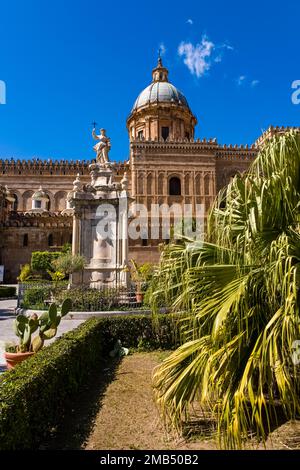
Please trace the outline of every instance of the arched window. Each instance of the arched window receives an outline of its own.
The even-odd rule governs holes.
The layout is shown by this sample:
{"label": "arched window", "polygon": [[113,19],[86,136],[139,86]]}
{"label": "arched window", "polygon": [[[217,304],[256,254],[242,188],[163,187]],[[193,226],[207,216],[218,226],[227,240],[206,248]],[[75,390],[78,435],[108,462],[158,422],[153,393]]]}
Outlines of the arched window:
{"label": "arched window", "polygon": [[28,247],[28,234],[24,234],[23,237],[23,247]]}
{"label": "arched window", "polygon": [[53,238],[53,234],[49,234],[48,239],[48,246],[51,247],[54,245]]}
{"label": "arched window", "polygon": [[210,193],[210,176],[207,174],[204,179],[204,183],[205,195],[209,195]]}
{"label": "arched window", "polygon": [[169,135],[169,127],[163,126],[161,129],[161,134],[164,141],[166,141],[168,139]]}
{"label": "arched window", "polygon": [[175,196],[181,195],[181,182],[179,178],[177,177],[171,177],[169,181],[169,195],[177,195]]}

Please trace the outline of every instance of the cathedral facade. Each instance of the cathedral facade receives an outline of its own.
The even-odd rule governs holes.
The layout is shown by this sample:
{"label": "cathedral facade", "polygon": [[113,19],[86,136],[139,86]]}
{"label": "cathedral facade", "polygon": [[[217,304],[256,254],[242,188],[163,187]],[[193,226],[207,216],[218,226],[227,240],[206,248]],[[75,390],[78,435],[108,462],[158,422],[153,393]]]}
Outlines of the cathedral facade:
{"label": "cathedral facade", "polygon": [[[197,204],[203,204],[207,213],[218,191],[227,184],[231,177],[246,170],[257,154],[260,144],[275,133],[284,132],[285,128],[270,128],[251,146],[219,145],[216,139],[198,139],[195,135],[195,128],[197,121],[183,93],[170,83],[167,70],[159,58],[157,66],[152,70],[152,82],[138,96],[127,120],[127,126],[129,138],[129,160],[112,164],[116,181],[121,181],[126,171],[129,182],[129,190],[132,200],[150,209],[151,204],[190,204],[194,209]],[[73,215],[67,201],[68,194],[72,189],[74,179],[78,174],[82,184],[88,184],[90,179],[89,170],[90,161],[56,161],[1,159],[0,164],[0,265],[4,265],[5,282],[15,282],[22,265],[30,262],[32,250],[58,250],[66,243],[72,243]],[[129,240],[129,257],[139,262],[157,262],[159,258],[158,246],[162,240],[161,236],[157,239],[152,239],[148,232],[137,240]]]}

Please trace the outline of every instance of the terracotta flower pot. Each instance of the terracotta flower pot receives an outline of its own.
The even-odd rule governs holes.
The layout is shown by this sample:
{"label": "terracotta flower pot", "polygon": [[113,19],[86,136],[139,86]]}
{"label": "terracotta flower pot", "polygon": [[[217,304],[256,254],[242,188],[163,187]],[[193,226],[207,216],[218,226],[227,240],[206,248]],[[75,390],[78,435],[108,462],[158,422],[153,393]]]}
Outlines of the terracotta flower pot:
{"label": "terracotta flower pot", "polygon": [[136,294],[136,300],[138,303],[142,303],[143,301],[143,295],[145,294],[138,292]]}
{"label": "terracotta flower pot", "polygon": [[8,370],[13,368],[18,364],[35,354],[34,352],[27,352],[23,353],[19,352],[17,353],[13,353],[5,352],[4,356],[6,360]]}

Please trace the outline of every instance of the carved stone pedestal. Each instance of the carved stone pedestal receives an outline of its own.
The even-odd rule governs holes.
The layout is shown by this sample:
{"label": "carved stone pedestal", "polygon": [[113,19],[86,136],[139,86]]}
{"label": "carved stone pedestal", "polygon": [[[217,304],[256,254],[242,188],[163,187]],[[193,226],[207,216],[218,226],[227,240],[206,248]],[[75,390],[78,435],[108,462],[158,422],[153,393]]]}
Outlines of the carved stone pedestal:
{"label": "carved stone pedestal", "polygon": [[105,164],[94,163],[90,165],[91,183],[83,187],[78,176],[74,183],[73,190],[68,196],[69,205],[74,209],[73,222],[73,243],[72,248],[73,254],[79,254],[85,257],[87,263],[83,273],[73,273],[72,278],[72,285],[84,285],[96,288],[123,286],[127,288],[129,282],[127,265],[128,261],[128,183],[126,173],[121,183],[113,183],[113,172],[109,163]]}

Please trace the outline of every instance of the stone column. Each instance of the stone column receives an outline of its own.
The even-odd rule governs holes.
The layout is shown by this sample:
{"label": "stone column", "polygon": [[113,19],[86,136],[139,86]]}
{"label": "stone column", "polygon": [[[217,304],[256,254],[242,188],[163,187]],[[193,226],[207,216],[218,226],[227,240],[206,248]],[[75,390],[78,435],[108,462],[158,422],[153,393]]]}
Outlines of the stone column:
{"label": "stone column", "polygon": [[[73,222],[72,243],[72,254],[75,255],[80,254],[81,250],[81,211],[76,211],[74,212],[73,217]],[[70,277],[70,281],[71,285],[79,285],[82,279],[81,274],[79,273],[73,273]]]}
{"label": "stone column", "polygon": [[215,196],[216,195],[215,180],[215,174],[212,172],[210,176],[210,194],[211,196]]}
{"label": "stone column", "polygon": [[191,174],[190,185],[190,191],[192,198],[193,210],[193,214],[197,213],[196,212],[196,187],[195,189],[196,183],[196,174],[194,170]]}
{"label": "stone column", "polygon": [[163,186],[163,190],[164,202],[168,202],[166,201],[168,194],[168,175],[165,171],[164,175]]}
{"label": "stone column", "polygon": [[184,140],[185,136],[184,127],[184,123],[185,122],[181,121],[180,126],[180,134],[181,134],[180,136],[181,140]]}
{"label": "stone column", "polygon": [[201,172],[200,177],[200,195],[202,198],[205,194],[205,187],[204,176],[203,172]]}
{"label": "stone column", "polygon": [[73,224],[72,243],[72,254],[74,255],[79,253],[80,251],[80,214],[77,210],[74,214],[73,219]]}
{"label": "stone column", "polygon": [[135,196],[137,193],[137,170],[133,169],[132,169],[131,173],[132,185],[132,194]]}

